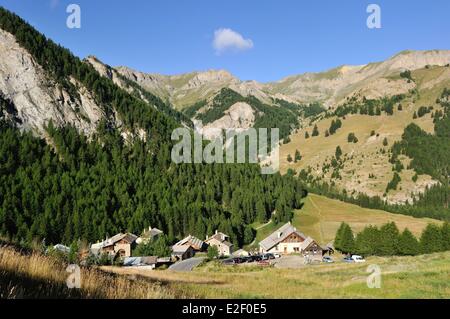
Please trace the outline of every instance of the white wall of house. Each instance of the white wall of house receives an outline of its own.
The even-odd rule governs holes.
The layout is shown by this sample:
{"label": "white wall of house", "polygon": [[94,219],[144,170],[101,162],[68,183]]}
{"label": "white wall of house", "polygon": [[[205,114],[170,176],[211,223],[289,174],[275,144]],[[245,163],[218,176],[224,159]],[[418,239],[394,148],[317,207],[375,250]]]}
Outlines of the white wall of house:
{"label": "white wall of house", "polygon": [[261,249],[261,252],[266,253],[273,253],[286,254],[301,253],[301,244],[303,243],[279,243],[279,244],[270,249],[271,250],[266,251],[263,249]]}
{"label": "white wall of house", "polygon": [[214,238],[210,240],[207,243],[211,246],[217,247],[219,256],[229,256],[231,255],[233,251],[232,247],[226,245],[219,241]]}

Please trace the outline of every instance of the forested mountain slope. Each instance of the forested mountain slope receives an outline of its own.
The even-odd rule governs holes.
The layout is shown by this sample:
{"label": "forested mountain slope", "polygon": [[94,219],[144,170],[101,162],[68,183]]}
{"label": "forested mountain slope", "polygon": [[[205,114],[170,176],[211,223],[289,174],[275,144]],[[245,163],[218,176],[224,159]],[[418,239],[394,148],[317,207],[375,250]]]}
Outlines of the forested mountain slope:
{"label": "forested mountain slope", "polygon": [[[177,165],[172,162],[170,154],[173,143],[170,137],[173,129],[184,124],[183,117],[171,116],[170,106],[160,99],[127,82],[120,83],[109,77],[100,75],[91,64],[82,61],[38,32],[16,15],[0,8],[0,27],[3,37],[2,48],[18,51],[40,79],[20,92],[18,82],[13,80],[15,67],[2,69],[2,85],[0,89],[0,234],[18,240],[45,239],[47,243],[68,243],[80,239],[96,241],[119,231],[141,232],[144,227],[153,226],[164,230],[172,241],[190,233],[202,238],[218,229],[229,234],[236,246],[253,241],[254,232],[248,225],[257,220],[263,222],[270,218],[275,209],[278,222],[291,219],[293,209],[300,207],[302,198],[305,194],[300,182],[292,177],[276,175],[261,175],[258,165],[217,165],[189,164]],[[82,92],[89,96],[98,113],[96,118],[88,111]],[[63,103],[51,95],[55,90],[67,95]],[[20,78],[24,86],[29,85],[28,79]],[[49,99],[39,99],[42,93]]]}

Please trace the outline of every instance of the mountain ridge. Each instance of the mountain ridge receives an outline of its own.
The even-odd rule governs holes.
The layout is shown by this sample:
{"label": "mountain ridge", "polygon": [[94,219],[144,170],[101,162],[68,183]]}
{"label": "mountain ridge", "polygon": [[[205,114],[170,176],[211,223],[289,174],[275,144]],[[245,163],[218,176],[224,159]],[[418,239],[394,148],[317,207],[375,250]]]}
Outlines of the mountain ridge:
{"label": "mountain ridge", "polygon": [[[206,98],[213,94],[223,87],[228,87],[244,95],[253,95],[264,101],[268,101],[270,97],[274,97],[297,103],[308,103],[320,101],[327,107],[331,107],[342,100],[346,95],[345,88],[355,84],[359,88],[364,88],[368,81],[386,77],[400,70],[414,70],[422,68],[428,65],[445,65],[450,63],[450,50],[404,50],[383,61],[375,62],[359,65],[342,65],[323,71],[298,74],[285,77],[277,81],[264,83],[253,80],[242,81],[227,70],[218,70],[196,71],[188,73],[173,75],[166,75],[142,72],[123,66],[113,68],[131,80],[139,82],[147,89],[153,93],[169,99],[177,108],[183,108],[195,103],[195,98],[200,99]],[[202,94],[194,91],[202,89]],[[328,94],[320,93],[320,91],[330,92]],[[350,82],[349,77],[356,77]],[[362,82],[358,86],[357,82]]]}

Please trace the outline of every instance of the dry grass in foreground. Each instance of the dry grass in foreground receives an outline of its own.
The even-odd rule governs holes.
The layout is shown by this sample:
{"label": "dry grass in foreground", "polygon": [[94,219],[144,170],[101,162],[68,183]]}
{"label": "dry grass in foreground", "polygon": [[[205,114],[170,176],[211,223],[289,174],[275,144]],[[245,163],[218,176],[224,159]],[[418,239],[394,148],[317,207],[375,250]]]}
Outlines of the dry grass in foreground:
{"label": "dry grass in foreground", "polygon": [[[450,252],[410,257],[371,257],[363,264],[349,264],[340,262],[302,267],[295,269],[284,269],[234,266],[221,266],[214,262],[208,263],[192,272],[182,273],[167,271],[150,271],[112,267],[105,270],[125,275],[137,275],[164,282],[170,289],[182,293],[189,294],[195,298],[226,298],[263,299],[268,298],[295,299],[322,298],[326,299],[337,298],[450,298]],[[367,267],[373,264],[379,265],[382,273],[381,288],[369,289],[366,282],[368,276]]]}
{"label": "dry grass in foreground", "polygon": [[109,299],[148,298],[180,298],[182,295],[175,295],[166,288],[157,283],[142,279],[133,279],[112,274],[108,274],[96,269],[81,268],[81,289],[67,289],[66,281],[69,275],[65,270],[67,266],[55,259],[36,253],[26,254],[19,252],[12,247],[0,246],[0,299],[9,298],[104,298]]}

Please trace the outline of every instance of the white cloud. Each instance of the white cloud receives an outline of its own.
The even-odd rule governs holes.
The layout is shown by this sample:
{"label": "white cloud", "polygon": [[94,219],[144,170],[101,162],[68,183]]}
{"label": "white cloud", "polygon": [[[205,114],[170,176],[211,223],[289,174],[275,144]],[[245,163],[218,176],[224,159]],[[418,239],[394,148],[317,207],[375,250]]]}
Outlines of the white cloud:
{"label": "white cloud", "polygon": [[215,31],[214,34],[213,47],[218,55],[228,50],[235,51],[234,52],[247,50],[253,48],[253,41],[250,39],[246,39],[240,34],[228,28],[222,28]]}

